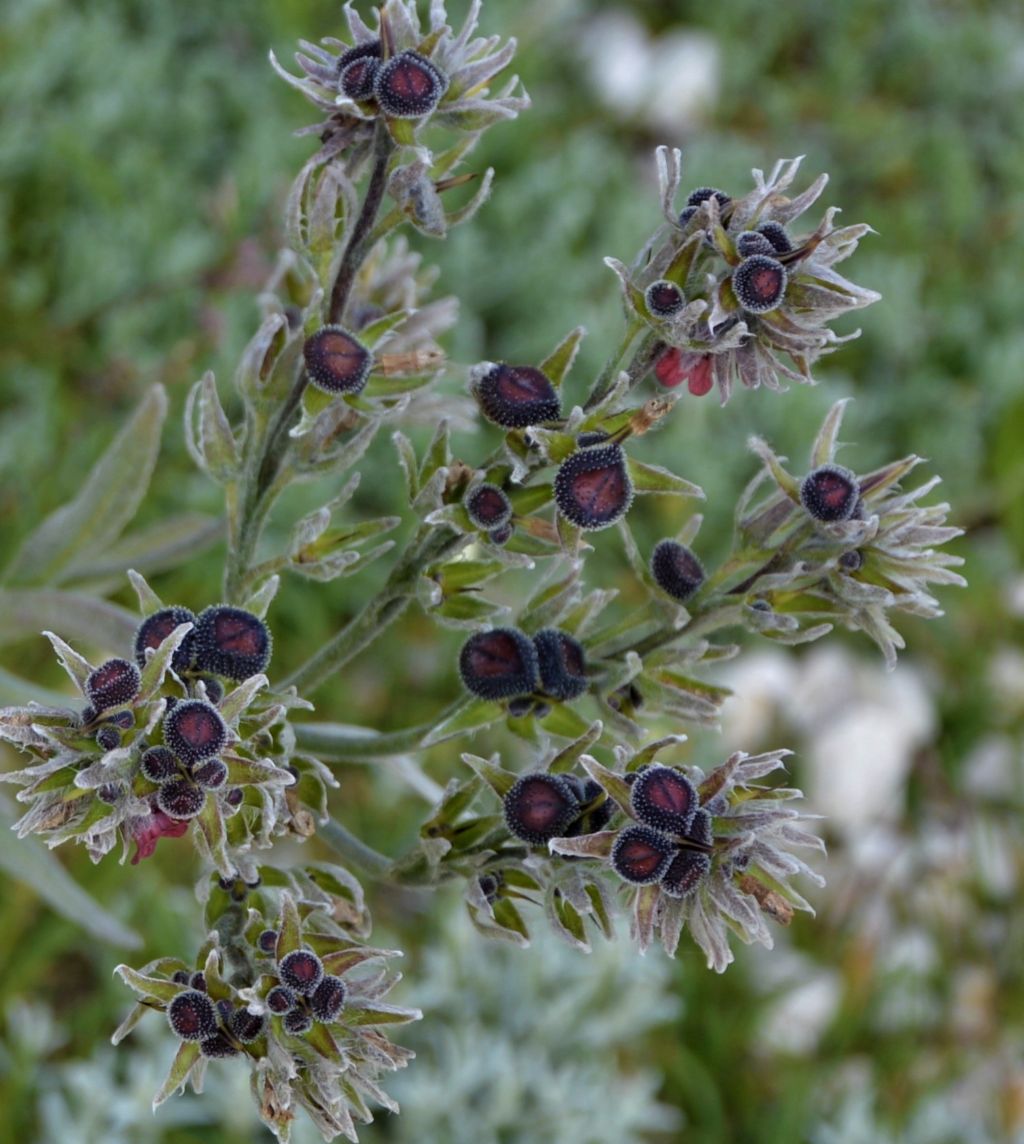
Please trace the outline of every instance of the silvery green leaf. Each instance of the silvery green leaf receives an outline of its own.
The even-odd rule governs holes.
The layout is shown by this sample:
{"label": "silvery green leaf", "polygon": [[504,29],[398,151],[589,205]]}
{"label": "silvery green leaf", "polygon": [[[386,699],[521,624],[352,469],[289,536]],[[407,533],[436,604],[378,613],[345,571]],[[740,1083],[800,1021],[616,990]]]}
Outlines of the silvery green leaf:
{"label": "silvery green leaf", "polygon": [[[101,553],[97,553],[82,561],[76,561],[68,570],[66,579],[77,584],[88,582],[95,594],[104,594],[95,585],[116,576],[118,582],[128,566],[154,573],[176,567],[209,548],[220,539],[224,528],[222,519],[196,513],[183,513],[162,519],[158,524],[130,533]],[[116,581],[110,588],[119,587]]]}
{"label": "silvery green leaf", "polygon": [[85,684],[88,677],[94,669],[92,665],[58,636],[51,631],[44,630],[43,633],[49,641],[55,652],[61,665],[82,693],[85,694]]}
{"label": "silvery green leaf", "polygon": [[275,597],[280,584],[280,579],[279,575],[273,575],[266,580],[257,591],[252,594],[246,601],[244,605],[245,609],[264,619],[271,603]]}
{"label": "silvery green leaf", "polygon": [[255,696],[264,688],[268,686],[267,676],[263,674],[257,674],[246,679],[230,692],[225,695],[218,706],[218,710],[227,725],[233,727],[237,725],[237,720],[250,704]]}
{"label": "silvery green leaf", "polygon": [[640,462],[630,456],[627,461],[628,471],[636,494],[661,493],[705,499],[705,494],[699,486],[676,475],[663,467]]}
{"label": "silvery green leaf", "polygon": [[142,575],[134,569],[129,568],[127,574],[129,580],[138,598],[141,613],[145,617],[164,608],[163,601],[156,594]]}
{"label": "silvery green leaf", "polygon": [[190,620],[175,627],[152,653],[148,655],[147,661],[142,670],[139,697],[140,702],[147,700],[157,693],[162,684],[174,653],[194,626]]}
{"label": "silvery green leaf", "polygon": [[103,551],[113,544],[134,515],[146,491],[159,452],[161,432],[168,401],[163,386],[154,386],[86,477],[76,497],[49,515],[26,539],[5,575],[11,583],[23,584],[59,582],[72,562]]}
{"label": "silvery green leaf", "polygon": [[449,229],[471,220],[490,197],[495,173],[494,168],[487,167],[476,191],[469,201],[461,207],[447,213],[446,217],[447,225]]}
{"label": "silvery green leaf", "polygon": [[153,1099],[152,1106],[154,1111],[172,1095],[183,1088],[190,1072],[197,1063],[201,1061],[199,1043],[192,1041],[181,1042],[166,1080]]}
{"label": "silvery green leaf", "polygon": [[16,705],[34,702],[54,708],[67,701],[66,697],[55,691],[34,682],[23,679],[12,673],[0,668],[0,705]]}
{"label": "silvery green leaf", "polygon": [[240,464],[240,455],[230,424],[221,404],[212,372],[207,371],[201,379],[193,385],[186,401],[184,420],[186,445],[195,463],[216,481],[224,483],[237,478]]}
{"label": "silvery green leaf", "polygon": [[121,650],[131,643],[138,619],[122,607],[82,593],[55,589],[0,589],[0,644],[12,642],[35,635],[45,629],[59,628],[67,636],[110,650]]}

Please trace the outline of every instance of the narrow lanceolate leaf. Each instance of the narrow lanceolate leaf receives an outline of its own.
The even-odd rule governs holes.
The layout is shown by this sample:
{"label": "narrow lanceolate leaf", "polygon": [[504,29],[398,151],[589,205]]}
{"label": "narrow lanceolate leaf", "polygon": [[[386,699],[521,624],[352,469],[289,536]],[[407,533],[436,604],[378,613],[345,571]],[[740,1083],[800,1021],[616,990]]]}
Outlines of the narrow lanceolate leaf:
{"label": "narrow lanceolate leaf", "polygon": [[58,629],[64,636],[99,646],[106,649],[119,651],[130,645],[138,620],[134,614],[119,606],[83,593],[48,589],[0,589],[0,645],[35,636],[45,629]]}
{"label": "narrow lanceolate leaf", "polygon": [[42,584],[60,581],[71,563],[103,551],[115,542],[134,515],[146,491],[159,451],[161,431],[166,412],[167,398],[162,386],[154,386],[88,475],[77,496],[51,514],[29,535],[9,568],[6,579],[14,584]]}
{"label": "narrow lanceolate leaf", "polygon": [[705,494],[699,486],[659,466],[646,464],[629,457],[627,464],[634,491],[638,494],[657,493],[693,497],[699,499],[705,499]]}
{"label": "narrow lanceolate leaf", "polygon": [[176,567],[209,548],[221,538],[224,528],[223,519],[195,513],[183,513],[163,519],[153,526],[127,534],[118,542],[104,551],[74,562],[69,568],[65,579],[76,584],[90,583],[116,577],[118,587],[127,567],[153,573]]}
{"label": "narrow lanceolate leaf", "polygon": [[592,723],[583,734],[554,756],[547,768],[550,773],[565,773],[573,770],[578,759],[595,743],[599,740],[603,730],[603,723],[599,720]]}
{"label": "narrow lanceolate leaf", "polygon": [[470,767],[488,784],[501,799],[505,797],[516,781],[516,776],[497,765],[494,759],[488,760],[465,752],[461,759]]}
{"label": "narrow lanceolate leaf", "polygon": [[276,957],[278,962],[289,953],[301,948],[301,928],[299,916],[295,901],[289,893],[285,892],[281,896],[281,915],[276,948]]}
{"label": "narrow lanceolate leaf", "polygon": [[422,1011],[415,1009],[409,1009],[378,1002],[370,1005],[346,1007],[344,1011],[344,1023],[351,1026],[375,1026],[408,1023],[422,1019]]}
{"label": "narrow lanceolate leaf", "polygon": [[193,623],[189,621],[179,625],[164,638],[142,670],[139,696],[141,701],[147,700],[156,693],[162,684],[168,667],[175,652],[193,627]]}
{"label": "narrow lanceolate leaf", "polygon": [[9,876],[29,886],[59,914],[80,927],[96,939],[126,948],[138,948],[142,943],[138,935],[125,926],[79,886],[50,851],[34,838],[19,839],[8,829],[11,820],[5,807],[0,807],[0,868]]}
{"label": "narrow lanceolate leaf", "polygon": [[190,1071],[200,1058],[200,1047],[198,1042],[192,1041],[186,1041],[181,1043],[165,1082],[154,1098],[152,1104],[154,1111],[171,1096],[183,1087]]}
{"label": "narrow lanceolate leaf", "polygon": [[149,976],[138,971],[129,966],[123,964],[116,967],[114,971],[117,976],[142,999],[165,1005],[169,1004],[183,989],[182,985],[169,980]]}
{"label": "narrow lanceolate leaf", "polygon": [[50,642],[56,654],[61,665],[82,693],[84,694],[86,680],[94,669],[92,665],[52,631],[44,630],[43,633]]}
{"label": "narrow lanceolate leaf", "polygon": [[447,719],[443,721],[426,736],[421,744],[423,748],[481,729],[505,717],[505,709],[496,702],[480,699],[468,700],[468,701]]}
{"label": "narrow lanceolate leaf", "polygon": [[540,369],[551,381],[556,388],[560,386],[574,361],[581,342],[586,333],[585,328],[581,326],[574,329],[570,333],[540,365]]}

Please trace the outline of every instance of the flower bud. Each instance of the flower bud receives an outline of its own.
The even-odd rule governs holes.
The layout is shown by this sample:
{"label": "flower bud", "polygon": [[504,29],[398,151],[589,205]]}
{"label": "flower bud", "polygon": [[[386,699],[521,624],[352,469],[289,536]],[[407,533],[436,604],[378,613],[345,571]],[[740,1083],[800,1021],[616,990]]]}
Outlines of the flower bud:
{"label": "flower bud", "polygon": [[177,970],[172,977],[172,981],[177,984],[189,985],[191,975],[188,971],[182,970]]}
{"label": "flower bud", "polygon": [[719,189],[710,187],[701,187],[692,191],[688,197],[687,202],[687,206],[697,207],[712,197],[715,197],[718,201],[720,209],[728,206],[732,201],[729,195]]}
{"label": "flower bud", "polygon": [[542,688],[545,694],[562,701],[575,699],[585,692],[588,684],[583,646],[570,635],[557,629],[543,629],[535,634],[533,640],[537,655]]}
{"label": "flower bud", "polygon": [[550,380],[542,371],[530,366],[513,366],[502,363],[496,365],[474,384],[474,393],[485,416],[494,423],[507,428],[521,428],[557,419],[560,414],[560,402],[558,394]]}
{"label": "flower bud", "polygon": [[[144,668],[146,661],[145,653],[147,649],[156,649],[173,630],[185,622],[195,622],[195,616],[188,608],[172,606],[153,613],[144,620],[137,630],[134,641],[134,655],[139,668]],[[173,654],[171,665],[174,671],[180,673],[188,669],[191,659],[191,651],[194,632],[189,632]]]}
{"label": "flower bud", "polygon": [[244,793],[241,788],[235,787],[228,791],[225,796],[224,800],[228,807],[234,808],[238,808],[244,800]]}
{"label": "flower bud", "polygon": [[192,776],[194,781],[201,787],[207,790],[216,790],[224,785],[228,776],[228,769],[224,762],[217,758],[213,758],[194,768]]}
{"label": "flower bud", "polygon": [[680,312],[686,304],[685,296],[679,286],[670,281],[662,279],[654,282],[648,286],[644,296],[647,307],[651,314],[661,318],[669,318]]}
{"label": "flower bud", "polygon": [[305,995],[312,993],[324,976],[322,964],[318,956],[309,950],[299,949],[288,954],[278,963],[278,976],[282,982],[296,992]]}
{"label": "flower bud", "polygon": [[186,821],[197,816],[203,808],[205,801],[205,792],[184,779],[173,779],[162,784],[156,794],[157,805],[170,818],[182,821]]}
{"label": "flower bud", "polygon": [[487,530],[494,530],[506,526],[512,516],[512,505],[506,494],[494,484],[484,483],[473,488],[466,497],[464,503],[471,521],[476,527]]}
{"label": "flower bud", "polygon": [[296,996],[292,990],[282,985],[276,985],[266,995],[266,1006],[275,1014],[282,1015],[291,1011],[296,1003]]}
{"label": "flower bud", "polygon": [[256,943],[259,950],[264,953],[272,955],[276,954],[276,946],[278,938],[278,931],[269,928],[262,931],[258,936]]}
{"label": "flower bud", "polygon": [[343,1007],[347,992],[344,982],[338,977],[326,974],[315,989],[310,1000],[310,1007],[313,1017],[321,1023],[330,1023],[336,1020]]}
{"label": "flower bud", "polygon": [[573,524],[587,530],[598,530],[609,526],[625,515],[632,501],[633,492],[622,449],[616,443],[579,450],[569,456],[560,467],[554,480],[554,495],[557,506],[562,515]]}
{"label": "flower bud", "polygon": [[264,1031],[265,1019],[262,1014],[252,1013],[246,1008],[242,1008],[235,1011],[232,1015],[229,1022],[231,1031],[235,1038],[242,1044],[249,1044],[258,1039]]}
{"label": "flower bud", "polygon": [[647,825],[669,834],[686,835],[692,823],[699,801],[696,789],[687,777],[674,768],[661,765],[653,765],[638,775],[631,788],[631,806],[638,819]]}
{"label": "flower bud", "polygon": [[611,865],[624,880],[637,884],[649,884],[659,881],[669,866],[674,848],[669,838],[648,826],[630,826],[620,832],[611,850]]}
{"label": "flower bud", "polygon": [[172,711],[163,718],[163,735],[166,746],[182,761],[190,766],[218,754],[227,742],[227,729],[218,711],[209,704],[201,700],[189,700],[177,703]]}
{"label": "flower bud", "polygon": [[791,240],[783,225],[775,221],[770,220],[759,224],[757,231],[768,240],[776,253],[783,254],[791,252],[794,248]]}
{"label": "flower bud", "polygon": [[757,231],[744,231],[736,238],[736,249],[742,259],[757,254],[772,256],[777,252],[775,247],[766,235]]}
{"label": "flower bud", "polygon": [[782,263],[771,257],[761,254],[755,254],[743,260],[733,272],[732,279],[733,290],[742,308],[751,313],[766,313],[774,310],[781,304],[788,281],[786,270]]}
{"label": "flower bud", "polygon": [[140,686],[140,674],[136,665],[119,657],[109,660],[91,672],[85,681],[85,691],[88,698],[97,711],[101,712],[109,708],[130,702],[137,696]]}
{"label": "flower bud", "polygon": [[202,992],[192,989],[181,993],[172,999],[167,1010],[167,1018],[174,1033],[181,1039],[187,1041],[201,1041],[214,1035],[218,1030],[215,1010],[212,1001]]}
{"label": "flower bud", "polygon": [[159,784],[181,777],[181,769],[177,757],[168,748],[156,746],[149,749],[143,754],[140,763],[140,769],[144,777],[150,781]]}
{"label": "flower bud", "polygon": [[350,333],[340,326],[332,325],[321,328],[304,342],[303,351],[308,377],[314,386],[328,394],[358,394],[366,385],[373,363],[373,357],[369,350]]}
{"label": "flower bud", "polygon": [[201,1041],[200,1046],[200,1052],[202,1056],[210,1059],[229,1058],[238,1055],[239,1051],[223,1032],[218,1030],[214,1035]]}
{"label": "flower bud", "polygon": [[373,83],[374,95],[382,112],[392,118],[420,118],[434,110],[447,89],[449,81],[432,62],[414,51],[408,50],[395,55],[377,68]]}
{"label": "flower bud", "polygon": [[100,727],[96,733],[95,738],[97,745],[104,751],[108,751],[113,750],[120,746],[122,738],[121,733],[117,728],[108,724]]}
{"label": "flower bud", "polygon": [[579,803],[571,786],[562,776],[538,772],[521,776],[504,797],[503,808],[506,825],[513,835],[533,845],[543,845],[553,838],[563,836],[579,814]]}
{"label": "flower bud", "polygon": [[702,878],[709,873],[711,866],[710,856],[704,852],[688,849],[681,849],[675,854],[661,879],[662,890],[671,897],[683,898],[694,890]]}
{"label": "flower bud", "polygon": [[491,542],[498,546],[504,546],[512,537],[514,529],[510,523],[492,530],[488,533],[488,537]]}
{"label": "flower bud", "polygon": [[351,100],[362,102],[373,98],[374,80],[381,58],[381,45],[379,39],[355,46],[341,55],[338,61],[339,91]]}
{"label": "flower bud", "polygon": [[195,661],[197,668],[237,681],[243,681],[263,671],[271,658],[272,642],[269,630],[260,618],[246,610],[225,605],[206,608],[197,619],[195,631]]}
{"label": "flower bud", "polygon": [[537,685],[539,669],[534,643],[517,628],[496,628],[473,634],[462,647],[459,659],[459,672],[463,683],[469,691],[482,698],[492,700],[511,698],[531,693]]}
{"label": "flower bud", "polygon": [[671,539],[664,539],[657,544],[652,554],[650,564],[651,574],[658,586],[675,600],[683,602],[692,597],[704,581],[705,573],[701,563],[690,549]]}
{"label": "flower bud", "polygon": [[813,470],[805,476],[800,486],[800,499],[807,512],[818,521],[835,522],[849,520],[854,514],[859,496],[859,488],[856,477],[851,471],[838,465],[826,464]]}
{"label": "flower bud", "polygon": [[294,1009],[285,1015],[283,1023],[286,1031],[293,1035],[301,1035],[309,1031],[313,1024],[313,1018],[308,1012],[302,1009]]}

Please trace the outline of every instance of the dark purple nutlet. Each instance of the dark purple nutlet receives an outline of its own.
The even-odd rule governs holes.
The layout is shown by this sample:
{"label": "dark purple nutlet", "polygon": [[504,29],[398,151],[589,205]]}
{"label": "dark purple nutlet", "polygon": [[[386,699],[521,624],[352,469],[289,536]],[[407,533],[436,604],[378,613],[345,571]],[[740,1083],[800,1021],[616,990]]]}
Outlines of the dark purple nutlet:
{"label": "dark purple nutlet", "polygon": [[135,719],[133,713],[128,710],[122,710],[111,715],[104,720],[109,724],[123,730],[129,730],[135,727]]}
{"label": "dark purple nutlet", "polygon": [[295,950],[285,956],[278,964],[278,975],[281,981],[296,992],[305,995],[312,993],[323,977],[323,966],[318,956],[309,950]]}
{"label": "dark purple nutlet", "polygon": [[351,100],[364,101],[372,99],[374,78],[381,58],[381,45],[379,39],[355,46],[341,55],[338,61],[339,91]]}
{"label": "dark purple nutlet", "polygon": [[687,205],[680,213],[678,221],[680,227],[685,228],[697,212],[697,206],[693,206]]}
{"label": "dark purple nutlet", "polygon": [[536,649],[532,641],[523,632],[513,628],[496,628],[473,634],[462,647],[459,658],[459,674],[466,688],[479,697],[490,700],[512,698],[530,693],[536,688],[539,672]]}
{"label": "dark purple nutlet", "polygon": [[265,1025],[265,1019],[263,1015],[250,1012],[247,1008],[242,1008],[235,1011],[230,1018],[230,1028],[232,1033],[241,1044],[249,1044],[256,1040],[262,1035]]}
{"label": "dark purple nutlet", "polygon": [[691,550],[678,542],[666,538],[656,545],[651,557],[650,568],[652,577],[658,586],[675,600],[683,602],[691,598],[705,580],[705,571],[699,560]]}
{"label": "dark purple nutlet", "polygon": [[669,834],[685,835],[689,830],[699,803],[697,791],[689,779],[679,771],[667,766],[653,765],[637,777],[631,788],[631,805],[636,816],[645,824]]}
{"label": "dark purple nutlet", "polygon": [[[147,649],[155,649],[181,624],[195,621],[195,616],[188,608],[172,606],[153,613],[145,619],[136,631],[134,643],[134,653],[136,662],[141,669],[145,666]],[[190,631],[174,653],[171,662],[172,669],[179,673],[188,669],[191,661],[191,652],[194,633]]]}
{"label": "dark purple nutlet", "polygon": [[709,873],[711,866],[710,856],[706,853],[689,849],[680,849],[672,859],[661,879],[661,889],[671,897],[682,898],[691,893],[702,879]]}
{"label": "dark purple nutlet", "polygon": [[509,716],[513,718],[523,718],[531,714],[534,708],[535,701],[532,696],[520,696],[510,700],[507,705],[507,711]]}
{"label": "dark purple nutlet", "polygon": [[213,1036],[203,1039],[200,1043],[200,1052],[203,1057],[213,1059],[234,1057],[239,1054],[239,1050],[228,1038],[224,1033],[218,1030]]}
{"label": "dark purple nutlet", "polygon": [[503,878],[501,874],[489,874],[481,874],[478,879],[479,888],[484,897],[489,904],[493,904],[498,898],[503,882]]}
{"label": "dark purple nutlet", "polygon": [[744,310],[753,313],[765,313],[775,310],[781,303],[786,290],[788,279],[786,270],[782,263],[767,255],[755,254],[743,260],[733,272],[732,279],[733,292]]}
{"label": "dark purple nutlet", "polygon": [[576,444],[578,448],[587,448],[602,443],[608,439],[609,434],[601,430],[591,430],[578,435],[576,439]]}
{"label": "dark purple nutlet", "polygon": [[645,301],[649,311],[657,317],[666,318],[676,315],[683,309],[686,303],[685,297],[679,286],[669,280],[657,280],[647,287],[645,294]]}
{"label": "dark purple nutlet", "polygon": [[104,751],[114,750],[121,745],[121,733],[116,727],[109,725],[104,725],[96,732],[95,739],[98,746]]}
{"label": "dark purple nutlet", "polygon": [[192,776],[194,781],[203,788],[209,790],[216,790],[224,785],[228,776],[228,768],[222,760],[215,758],[206,761],[194,768]]}
{"label": "dark purple nutlet", "polygon": [[533,717],[539,720],[545,719],[551,712],[552,708],[548,703],[541,701],[536,701],[533,708]]}
{"label": "dark purple nutlet", "polygon": [[296,995],[288,988],[278,984],[270,990],[266,997],[267,1006],[273,1013],[281,1015],[290,1011],[296,1005]]}
{"label": "dark purple nutlet", "polygon": [[534,845],[543,845],[553,838],[563,836],[579,814],[580,806],[572,787],[562,776],[538,772],[521,776],[503,798],[503,808],[506,825],[513,835]]}
{"label": "dark purple nutlet", "polygon": [[649,769],[651,764],[646,763],[639,766],[636,770],[627,772],[623,775],[623,779],[628,786],[632,786],[636,781],[640,774]]}
{"label": "dark purple nutlet", "polygon": [[314,991],[310,999],[310,1007],[313,1017],[321,1023],[329,1023],[336,1020],[345,1002],[347,991],[344,982],[338,977],[331,975],[326,975],[320,982]]}
{"label": "dark purple nutlet", "polygon": [[807,512],[816,519],[823,522],[838,522],[850,519],[854,514],[859,496],[859,488],[855,474],[842,466],[827,464],[813,470],[805,476],[800,486],[800,499]]}
{"label": "dark purple nutlet", "polygon": [[273,929],[265,929],[259,935],[256,943],[260,951],[269,954],[274,954],[276,951],[276,946],[278,938],[278,932]]}
{"label": "dark purple nutlet", "polygon": [[294,1009],[285,1015],[283,1022],[285,1028],[291,1035],[301,1035],[309,1031],[313,1024],[313,1018],[308,1012],[302,1009]]}
{"label": "dark purple nutlet", "polygon": [[736,249],[742,259],[757,254],[761,254],[771,256],[778,252],[770,240],[765,234],[755,231],[744,231],[736,238]]}
{"label": "dark purple nutlet", "polygon": [[197,668],[237,681],[242,681],[263,671],[269,663],[272,647],[270,631],[259,617],[246,610],[225,605],[217,605],[204,610],[196,620],[194,657]]}
{"label": "dark purple nutlet", "polygon": [[792,242],[784,226],[778,222],[769,220],[759,225],[757,231],[767,239],[776,253],[782,254],[789,253],[794,249]]}
{"label": "dark purple nutlet", "polygon": [[190,984],[192,988],[204,993],[207,993],[207,984],[205,974],[201,971],[197,971],[190,976]]}
{"label": "dark purple nutlet", "polygon": [[700,187],[692,191],[687,199],[687,206],[698,206],[712,197],[716,198],[721,209],[725,207],[731,202],[730,196],[723,191],[710,187]]}
{"label": "dark purple nutlet", "polygon": [[181,777],[181,769],[177,757],[169,748],[156,746],[149,749],[143,754],[140,763],[140,768],[143,776],[152,782],[159,784]]}
{"label": "dark purple nutlet", "polygon": [[207,701],[212,704],[217,705],[223,697],[224,689],[223,685],[219,680],[212,678],[205,678],[202,681],[206,696]]}
{"label": "dark purple nutlet", "polygon": [[85,682],[85,693],[97,712],[132,701],[137,696],[140,686],[140,674],[136,665],[122,658],[115,658],[107,661],[90,673]]}
{"label": "dark purple nutlet", "polygon": [[564,701],[577,698],[586,691],[588,684],[583,646],[569,634],[557,629],[542,629],[533,636],[538,660],[542,688],[544,693],[557,700]]}
{"label": "dark purple nutlet", "polygon": [[178,970],[173,974],[172,979],[173,983],[186,985],[190,983],[191,975],[188,971],[182,970]]}
{"label": "dark purple nutlet", "polygon": [[504,491],[492,484],[486,483],[474,487],[467,495],[464,504],[471,521],[476,527],[486,530],[495,530],[507,525],[512,515],[512,504]]}
{"label": "dark purple nutlet", "polygon": [[491,530],[488,534],[489,541],[498,546],[504,546],[511,538],[513,534],[513,525],[510,523],[504,525],[499,528]]}
{"label": "dark purple nutlet", "polygon": [[686,834],[687,839],[692,843],[710,850],[714,844],[713,821],[711,814],[706,810],[702,808],[697,810]]}
{"label": "dark purple nutlet", "polygon": [[858,571],[863,566],[863,554],[858,550],[854,549],[843,553],[840,557],[838,562],[843,571],[850,572]]}
{"label": "dark purple nutlet", "polygon": [[235,787],[228,791],[225,796],[225,801],[229,807],[236,808],[241,805],[244,799],[244,793],[241,788]]}
{"label": "dark purple nutlet", "polygon": [[108,783],[96,789],[96,796],[103,802],[109,805],[114,805],[119,802],[127,790],[123,784],[113,783]]}
{"label": "dark purple nutlet", "polygon": [[88,724],[97,718],[97,712],[95,708],[89,705],[82,710],[80,717],[80,722],[83,726]]}
{"label": "dark purple nutlet", "polygon": [[514,366],[502,363],[493,366],[474,386],[474,393],[485,416],[494,423],[507,428],[522,428],[558,419],[561,407],[558,394],[549,378],[539,369],[529,366]]}
{"label": "dark purple nutlet", "polygon": [[186,821],[197,816],[203,809],[206,793],[185,779],[173,779],[161,785],[156,794],[157,805],[169,818]]}
{"label": "dark purple nutlet", "polygon": [[167,1017],[173,1031],[180,1039],[188,1041],[201,1041],[214,1035],[217,1031],[216,1013],[212,1002],[205,993],[192,989],[179,994],[170,1002],[167,1011]]}
{"label": "dark purple nutlet", "polygon": [[307,373],[314,386],[328,394],[358,394],[366,385],[373,363],[372,354],[355,336],[340,326],[332,325],[321,328],[305,341],[303,351]]}
{"label": "dark purple nutlet", "polygon": [[598,530],[609,526],[625,515],[632,501],[633,491],[622,449],[616,443],[579,450],[568,457],[559,468],[554,481],[554,496],[559,511],[571,523],[585,530]]}
{"label": "dark purple nutlet", "polygon": [[611,850],[611,864],[618,874],[627,881],[637,884],[649,884],[659,881],[667,869],[675,848],[670,839],[658,831],[646,826],[630,826],[620,832]]}
{"label": "dark purple nutlet", "polygon": [[419,118],[432,112],[448,88],[448,80],[431,61],[413,51],[403,51],[379,66],[374,77],[373,92],[381,111],[387,116],[394,118]]}
{"label": "dark purple nutlet", "polygon": [[183,762],[190,766],[217,755],[227,742],[227,729],[217,709],[202,700],[189,700],[180,702],[163,719],[163,735],[166,746]]}

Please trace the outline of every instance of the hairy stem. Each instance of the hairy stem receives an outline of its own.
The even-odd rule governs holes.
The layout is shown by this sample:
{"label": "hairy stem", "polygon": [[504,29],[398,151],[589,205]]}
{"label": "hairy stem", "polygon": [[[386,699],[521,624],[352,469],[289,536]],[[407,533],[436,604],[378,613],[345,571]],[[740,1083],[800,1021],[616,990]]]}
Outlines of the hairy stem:
{"label": "hairy stem", "polygon": [[317,828],[317,836],[349,863],[368,876],[380,879],[388,877],[392,863],[388,858],[372,848],[353,835],[333,818]]}
{"label": "hairy stem", "polygon": [[629,324],[619,345],[606,362],[583,406],[584,410],[593,409],[610,393],[623,369],[630,375],[630,388],[646,375],[651,365],[653,349],[659,344],[656,335],[649,331],[640,340],[627,366],[623,367],[623,362],[638,336],[644,328],[638,321]]}
{"label": "hairy stem", "polygon": [[424,738],[453,714],[465,701],[461,697],[427,723],[391,732],[379,733],[368,728],[327,724],[294,724],[297,746],[316,755],[323,761],[338,761],[342,760],[365,761],[399,755],[419,749]]}

